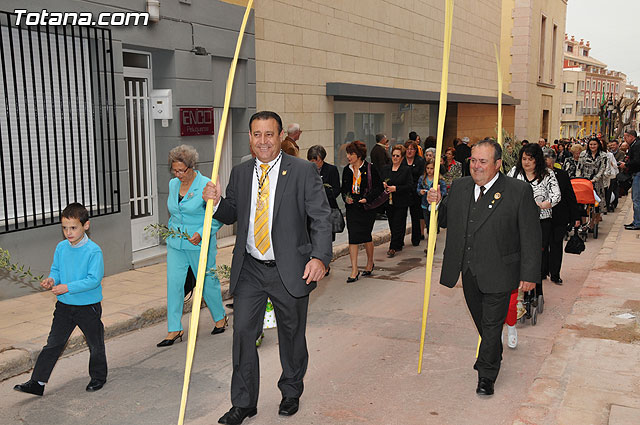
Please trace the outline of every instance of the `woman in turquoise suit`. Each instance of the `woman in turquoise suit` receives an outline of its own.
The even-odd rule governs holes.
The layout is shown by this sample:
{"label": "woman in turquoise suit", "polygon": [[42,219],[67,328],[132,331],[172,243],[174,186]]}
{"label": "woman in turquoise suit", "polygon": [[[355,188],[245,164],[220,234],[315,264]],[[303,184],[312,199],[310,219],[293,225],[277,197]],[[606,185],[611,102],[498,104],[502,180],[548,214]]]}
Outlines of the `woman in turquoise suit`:
{"label": "woman in turquoise suit", "polygon": [[[166,239],[167,247],[167,304],[168,336],[156,346],[159,347],[170,346],[179,338],[182,342],[183,330],[181,319],[184,302],[184,286],[189,266],[197,276],[201,244],[201,238],[206,206],[202,196],[203,189],[210,180],[195,169],[197,164],[198,153],[192,146],[180,145],[169,152],[169,164],[171,171],[175,176],[169,183],[169,192],[167,204],[170,215],[168,227],[180,234],[185,234],[189,236],[172,235]],[[224,332],[227,320],[222,302],[220,283],[217,277],[211,273],[207,273],[204,280],[203,297],[216,324],[211,334],[216,334]],[[216,268],[216,233],[223,224],[213,218],[208,254],[207,269]]]}

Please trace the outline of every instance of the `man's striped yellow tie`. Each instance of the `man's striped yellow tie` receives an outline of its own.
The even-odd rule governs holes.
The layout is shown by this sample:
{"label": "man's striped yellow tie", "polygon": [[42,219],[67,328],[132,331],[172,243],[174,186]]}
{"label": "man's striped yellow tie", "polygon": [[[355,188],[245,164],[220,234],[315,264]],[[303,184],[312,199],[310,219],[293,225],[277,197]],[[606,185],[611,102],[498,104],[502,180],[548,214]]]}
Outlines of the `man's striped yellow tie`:
{"label": "man's striped yellow tie", "polygon": [[254,231],[255,245],[262,255],[270,248],[269,223],[269,191],[270,193],[269,178],[267,172],[269,167],[268,164],[261,164],[262,172],[260,179],[259,189],[258,193],[254,224]]}

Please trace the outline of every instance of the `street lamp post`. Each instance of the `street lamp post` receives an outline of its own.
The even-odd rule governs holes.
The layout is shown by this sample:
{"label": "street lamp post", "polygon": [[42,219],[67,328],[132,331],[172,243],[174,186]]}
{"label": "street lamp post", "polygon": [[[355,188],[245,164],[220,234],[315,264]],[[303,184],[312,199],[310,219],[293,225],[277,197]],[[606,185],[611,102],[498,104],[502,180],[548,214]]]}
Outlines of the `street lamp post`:
{"label": "street lamp post", "polygon": [[614,104],[612,99],[612,95],[610,95],[607,102],[608,120],[608,125],[607,140],[608,142],[611,138],[613,131],[613,118]]}

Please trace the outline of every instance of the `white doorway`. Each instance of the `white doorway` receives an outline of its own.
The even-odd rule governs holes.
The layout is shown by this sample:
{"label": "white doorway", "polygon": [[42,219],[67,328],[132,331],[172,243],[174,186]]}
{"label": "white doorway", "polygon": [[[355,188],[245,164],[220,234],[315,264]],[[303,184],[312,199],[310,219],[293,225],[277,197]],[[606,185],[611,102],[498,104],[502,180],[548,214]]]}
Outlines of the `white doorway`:
{"label": "white doorway", "polygon": [[159,216],[158,209],[155,138],[154,128],[150,111],[150,95],[152,88],[151,55],[145,52],[125,51],[123,72],[124,76],[126,131],[128,145],[130,204],[132,244],[132,252],[139,251],[157,246],[159,242],[158,237],[149,235],[144,229],[147,225],[158,223]]}

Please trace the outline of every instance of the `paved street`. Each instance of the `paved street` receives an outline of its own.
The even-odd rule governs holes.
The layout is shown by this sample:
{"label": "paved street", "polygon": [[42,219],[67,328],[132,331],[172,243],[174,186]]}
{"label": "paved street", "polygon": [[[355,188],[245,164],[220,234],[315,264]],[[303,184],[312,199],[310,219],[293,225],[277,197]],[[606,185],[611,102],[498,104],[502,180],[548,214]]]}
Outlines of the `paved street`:
{"label": "paved street", "polygon": [[[276,331],[270,329],[260,350],[262,377],[258,416],[244,422],[248,424],[503,424],[512,423],[579,292],[616,215],[609,214],[601,225],[601,237],[597,240],[589,239],[584,254],[565,256],[562,287],[545,281],[545,311],[534,328],[529,323],[519,326],[519,347],[515,350],[505,349],[503,367],[492,399],[480,399],[475,394],[476,374],[473,367],[477,336],[463,299],[461,286],[451,290],[434,283],[430,307],[423,373],[418,375],[417,370],[424,277],[424,247],[408,247],[393,259],[386,259],[386,245],[376,248],[376,270],[373,276],[348,285],[344,282],[349,268],[349,257],[342,257],[332,264],[332,273],[312,295],[307,335],[310,354],[310,363],[300,412],[292,418],[277,417],[277,408],[280,398],[276,383],[280,372]],[[3,403],[0,409],[0,424],[171,424],[177,421],[187,343],[183,342],[166,349],[156,349],[155,344],[165,336],[165,322],[107,341],[110,379],[104,389],[96,393],[86,393],[88,351],[77,353],[59,360],[43,399],[11,391],[14,384],[28,380],[28,373],[0,382]],[[212,424],[229,408],[229,386],[231,371],[231,329],[221,335],[210,336],[210,320],[203,311],[191,384],[186,424]],[[444,232],[438,238],[436,268],[441,263]]]}

